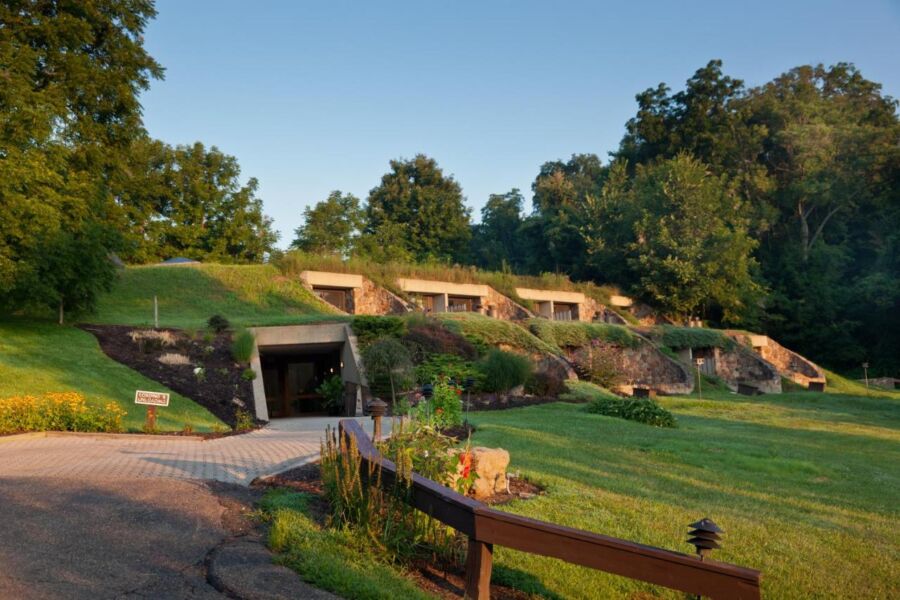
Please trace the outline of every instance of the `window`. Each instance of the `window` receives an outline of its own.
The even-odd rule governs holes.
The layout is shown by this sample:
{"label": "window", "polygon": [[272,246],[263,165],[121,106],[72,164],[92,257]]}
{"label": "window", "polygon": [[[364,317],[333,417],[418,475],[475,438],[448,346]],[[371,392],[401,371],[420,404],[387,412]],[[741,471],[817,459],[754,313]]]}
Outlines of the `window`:
{"label": "window", "polygon": [[314,292],[318,297],[339,309],[345,312],[352,312],[350,306],[348,290],[341,289],[319,288],[314,288]]}

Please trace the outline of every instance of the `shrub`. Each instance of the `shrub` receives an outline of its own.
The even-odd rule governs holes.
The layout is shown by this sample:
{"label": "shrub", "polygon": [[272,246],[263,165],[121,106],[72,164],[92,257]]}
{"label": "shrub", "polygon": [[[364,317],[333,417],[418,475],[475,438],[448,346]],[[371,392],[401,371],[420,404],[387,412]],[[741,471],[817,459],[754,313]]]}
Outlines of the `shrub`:
{"label": "shrub", "polygon": [[473,363],[453,354],[434,354],[429,356],[420,364],[415,366],[414,370],[417,382],[421,384],[434,383],[445,377],[453,380],[461,386],[468,377],[474,379],[476,388],[480,387],[482,374]]}
{"label": "shrub", "polygon": [[39,431],[122,432],[122,419],[127,412],[114,403],[108,403],[102,408],[87,405],[85,398],[80,394],[72,392],[48,393],[40,397],[30,396],[19,396],[0,399],[0,434]]}
{"label": "shrub", "polygon": [[543,318],[529,320],[529,329],[534,335],[548,343],[560,348],[568,348],[584,346],[594,340],[599,340],[623,347],[633,348],[640,344],[641,338],[625,326],[599,323],[569,322],[552,321]]}
{"label": "shrub", "polygon": [[587,408],[588,412],[635,421],[654,426],[672,428],[677,426],[675,418],[671,413],[663,408],[653,400],[648,398],[637,399],[633,398],[600,398],[591,402]]}
{"label": "shrub", "polygon": [[477,358],[477,351],[474,345],[461,335],[446,328],[437,319],[429,318],[414,325],[410,323],[409,330],[403,337],[404,342],[409,346],[411,345],[422,350],[424,354],[445,354],[454,355],[471,360]]}
{"label": "shrub", "polygon": [[538,371],[533,373],[524,386],[527,393],[544,397],[558,397],[565,389],[565,380],[557,374],[547,371]]}
{"label": "shrub", "polygon": [[[251,381],[255,380],[257,376],[255,370],[249,367],[247,367],[242,371],[241,376],[242,380]],[[225,373],[227,375],[227,369]]]}
{"label": "shrub", "polygon": [[218,334],[227,331],[230,327],[230,323],[227,318],[221,315],[217,314],[212,316],[208,319],[207,324],[208,328]]}
{"label": "shrub", "polygon": [[427,403],[423,405],[426,410],[426,421],[435,428],[440,429],[455,427],[462,424],[462,413],[461,388],[450,384],[445,377],[434,386],[432,399]]}
{"label": "shrub", "polygon": [[231,351],[232,355],[236,362],[243,364],[249,363],[251,357],[255,346],[255,340],[254,336],[250,331],[245,329],[237,333],[232,340]]}
{"label": "shrub", "polygon": [[316,393],[322,395],[324,400],[323,403],[325,408],[330,412],[341,408],[343,404],[343,400],[344,384],[341,375],[334,375],[326,380],[316,388]]}
{"label": "shrub", "polygon": [[235,425],[234,429],[239,432],[252,430],[255,426],[255,420],[249,411],[242,409],[238,409],[235,413]]}
{"label": "shrub", "polygon": [[383,395],[389,392],[393,404],[396,404],[397,392],[406,390],[414,384],[414,376],[413,367],[408,350],[394,337],[384,337],[376,339],[362,351],[362,359],[370,386],[376,395]]}
{"label": "shrub", "polygon": [[489,392],[504,392],[523,384],[527,381],[533,370],[533,366],[530,360],[526,357],[496,349],[492,349],[487,354],[477,365],[482,374],[482,388]]}
{"label": "shrub", "polygon": [[406,323],[402,318],[393,316],[355,316],[351,322],[351,327],[358,340],[360,347],[364,348],[379,338],[391,337],[396,338],[402,337],[406,330]]}

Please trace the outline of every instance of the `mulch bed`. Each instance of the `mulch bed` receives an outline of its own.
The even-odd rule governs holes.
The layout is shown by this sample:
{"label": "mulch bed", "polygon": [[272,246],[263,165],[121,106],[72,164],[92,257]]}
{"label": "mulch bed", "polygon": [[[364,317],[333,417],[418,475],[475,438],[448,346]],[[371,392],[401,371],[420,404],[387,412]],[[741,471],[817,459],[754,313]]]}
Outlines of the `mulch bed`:
{"label": "mulch bed", "polygon": [[[328,512],[328,505],[323,495],[320,464],[316,461],[271,477],[255,480],[250,486],[256,488],[280,487],[310,494],[314,497],[312,505],[314,519],[324,526]],[[419,560],[412,564],[408,574],[419,587],[437,596],[448,600],[462,598],[464,594],[465,574],[461,567],[444,565],[438,566],[425,560]],[[496,506],[517,499],[527,499],[543,493],[543,489],[519,477],[509,476],[509,493],[497,494],[484,502]],[[532,595],[510,587],[491,584],[491,598],[497,600],[525,600],[533,597]]]}
{"label": "mulch bed", "polygon": [[[171,333],[176,341],[174,346],[158,347],[134,342],[129,334],[142,328],[114,325],[81,325],[82,329],[94,335],[98,340],[101,348],[107,356],[137,371],[147,377],[198,403],[226,423],[232,426],[236,424],[236,411],[241,409],[253,411],[252,382],[242,379],[241,375],[246,367],[235,362],[231,355],[231,335],[227,333],[216,334],[209,340],[190,336],[186,332],[175,329],[158,329]],[[159,362],[159,357],[168,353],[187,355],[191,365],[170,365]],[[205,376],[201,379],[194,374],[194,368],[202,365]]]}

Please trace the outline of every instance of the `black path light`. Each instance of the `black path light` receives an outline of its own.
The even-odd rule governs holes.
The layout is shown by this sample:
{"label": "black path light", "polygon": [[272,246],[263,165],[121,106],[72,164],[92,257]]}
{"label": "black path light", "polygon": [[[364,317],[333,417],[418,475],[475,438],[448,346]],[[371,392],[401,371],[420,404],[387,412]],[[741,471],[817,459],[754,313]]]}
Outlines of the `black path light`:
{"label": "black path light", "polygon": [[470,405],[471,391],[474,386],[475,382],[474,378],[470,376],[466,378],[463,382],[463,386],[467,394],[466,404],[465,419],[465,426],[468,431],[468,417]]}
{"label": "black path light", "polygon": [[688,526],[692,529],[688,532],[691,537],[686,541],[695,546],[696,552],[702,561],[710,551],[721,547],[718,542],[721,541],[720,533],[724,533],[713,521],[708,518],[704,518]]}

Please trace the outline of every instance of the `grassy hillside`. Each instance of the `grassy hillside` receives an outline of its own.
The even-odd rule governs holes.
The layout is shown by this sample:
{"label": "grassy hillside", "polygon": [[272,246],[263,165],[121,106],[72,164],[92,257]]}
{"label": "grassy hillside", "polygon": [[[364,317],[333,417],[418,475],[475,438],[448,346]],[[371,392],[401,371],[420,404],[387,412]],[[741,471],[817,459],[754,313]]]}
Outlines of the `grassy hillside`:
{"label": "grassy hillside", "polygon": [[160,327],[196,328],[204,326],[208,318],[214,314],[221,314],[237,325],[265,325],[294,324],[319,320],[342,318],[333,307],[319,299],[296,280],[283,277],[277,269],[270,265],[209,265],[189,266],[155,266],[129,267],[122,271],[112,291],[102,296],[96,312],[81,318],[86,322],[106,324],[153,325],[153,295],[158,297]]}
{"label": "grassy hillside", "polygon": [[[19,395],[38,395],[49,392],[79,392],[85,396],[89,404],[101,406],[114,401],[128,412],[123,425],[130,430],[140,430],[144,422],[145,408],[133,404],[134,393],[137,389],[166,392],[170,390],[109,358],[101,351],[93,335],[73,327],[61,327],[55,324],[30,321],[0,321],[0,398]],[[172,393],[169,407],[158,409],[158,427],[165,431],[178,431],[190,424],[195,431],[211,431],[215,425],[224,427],[223,423],[205,409],[178,394]]]}
{"label": "grassy hillside", "polygon": [[507,346],[527,353],[560,354],[557,349],[532,334],[525,328],[512,322],[495,319],[475,313],[440,313],[435,316],[449,328],[459,333],[477,345],[486,346]]}
{"label": "grassy hillside", "polygon": [[[712,558],[762,570],[764,598],[895,598],[899,587],[900,497],[900,403],[893,399],[822,393],[802,392],[749,398],[721,392],[706,398],[659,398],[660,404],[677,415],[678,429],[664,429],[588,413],[579,405],[558,404],[475,414],[474,444],[507,449],[511,455],[511,469],[546,485],[548,494],[502,507],[511,512],[687,553],[694,552],[685,542],[688,524],[708,515],[725,531],[722,547]],[[595,571],[498,547],[495,551],[495,580],[570,598],[680,598],[684,595]]]}
{"label": "grassy hillside", "polygon": [[528,327],[530,332],[549,344],[559,348],[584,346],[592,340],[601,340],[616,344],[623,347],[637,347],[641,342],[641,338],[625,326],[597,323],[587,323],[575,321],[553,321],[542,318],[536,318],[528,320]]}

